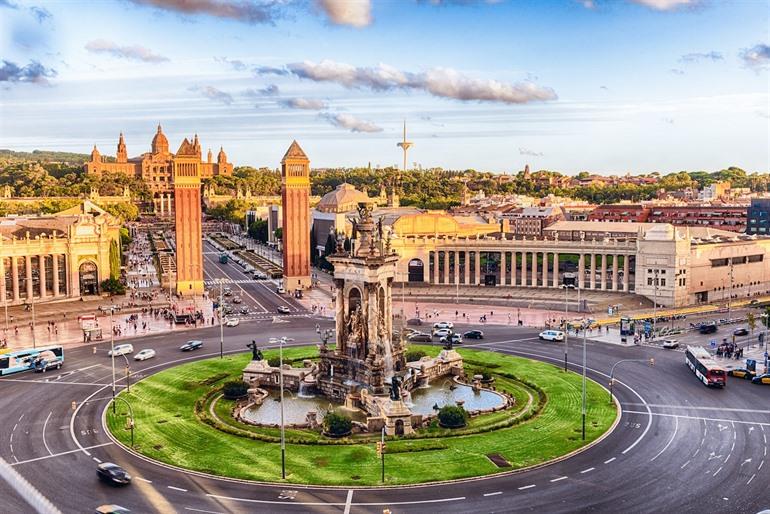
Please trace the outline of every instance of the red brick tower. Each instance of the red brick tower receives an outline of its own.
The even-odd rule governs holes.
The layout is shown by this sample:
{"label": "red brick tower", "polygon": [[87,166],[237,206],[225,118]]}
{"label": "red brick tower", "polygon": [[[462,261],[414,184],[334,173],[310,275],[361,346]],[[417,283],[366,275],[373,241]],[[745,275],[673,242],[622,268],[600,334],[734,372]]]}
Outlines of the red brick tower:
{"label": "red brick tower", "polygon": [[297,289],[305,289],[311,287],[310,268],[310,217],[309,198],[310,186],[309,173],[310,167],[308,158],[296,141],[293,141],[282,160],[282,195],[283,223],[282,228],[284,288],[288,291],[293,291]]}
{"label": "red brick tower", "polygon": [[203,274],[202,242],[202,221],[200,191],[200,150],[185,138],[173,159],[174,198],[176,230],[176,258],[177,272],[176,291],[182,296],[188,296],[202,295],[204,291]]}

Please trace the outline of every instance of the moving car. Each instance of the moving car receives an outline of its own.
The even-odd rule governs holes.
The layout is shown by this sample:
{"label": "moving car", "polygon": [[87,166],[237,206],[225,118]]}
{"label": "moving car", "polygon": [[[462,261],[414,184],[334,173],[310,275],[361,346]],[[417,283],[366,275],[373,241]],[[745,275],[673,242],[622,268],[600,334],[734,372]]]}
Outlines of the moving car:
{"label": "moving car", "polygon": [[452,329],[454,326],[452,322],[441,321],[443,322],[438,322],[434,323],[433,328],[436,329]]}
{"label": "moving car", "polygon": [[407,337],[408,341],[413,342],[432,342],[432,338],[431,335],[423,332],[416,332],[411,334]]}
{"label": "moving car", "polygon": [[291,312],[289,308],[285,306],[279,306],[277,309],[278,312],[282,314],[288,314]]}
{"label": "moving car", "polygon": [[561,331],[553,330],[546,330],[539,334],[539,340],[556,341],[560,341],[558,342],[564,341],[565,334]]}
{"label": "moving car", "polygon": [[32,360],[32,365],[35,372],[45,372],[51,369],[61,369],[62,365],[62,358],[58,357],[52,350],[44,350]]}
{"label": "moving car", "polygon": [[131,475],[124,469],[116,464],[109,462],[102,462],[97,467],[97,474],[100,480],[101,480],[114,485],[128,485],[131,481]]}
{"label": "moving car", "polygon": [[452,334],[452,330],[448,328],[440,328],[438,329],[433,331],[433,337],[446,337]]}
{"label": "moving car", "polygon": [[443,337],[439,340],[443,344],[447,343],[448,339],[451,339],[452,344],[462,344],[462,339],[461,335],[457,333],[454,333],[450,335],[452,336]]}
{"label": "moving car", "polygon": [[242,303],[242,298],[238,297],[234,297],[232,300],[232,301],[234,304],[238,304]]}
{"label": "moving car", "polygon": [[240,320],[237,318],[229,318],[225,320],[225,326],[230,327],[234,327],[239,325]]}
{"label": "moving car", "polygon": [[121,344],[114,346],[113,350],[108,351],[108,356],[117,356],[134,353],[134,347],[130,344]]}
{"label": "moving car", "polygon": [[752,379],[752,383],[756,384],[765,385],[770,385],[770,373],[764,373],[766,374],[759,375],[755,377]]}
{"label": "moving car", "polygon": [[407,321],[407,325],[419,326],[423,324],[422,319],[420,318],[413,318],[408,320]]}
{"label": "moving car", "polygon": [[276,293],[279,294],[285,294],[286,292],[286,290],[281,286],[280,286],[276,289]]}
{"label": "moving car", "polygon": [[667,349],[675,349],[679,347],[679,343],[677,340],[673,339],[666,339],[662,344],[662,348]]}
{"label": "moving car", "polygon": [[225,288],[223,292],[223,295],[227,297],[232,296],[232,290],[229,288]]}
{"label": "moving car", "polygon": [[727,371],[728,376],[732,376],[737,378],[741,378],[749,380],[754,379],[755,373],[751,371],[746,368],[736,368]]}
{"label": "moving car", "polygon": [[248,314],[249,312],[249,310],[247,306],[242,306],[239,310],[240,314]]}
{"label": "moving car", "polygon": [[201,340],[190,340],[180,347],[181,352],[182,351],[192,351],[198,349],[202,347],[203,343]]}
{"label": "moving car", "polygon": [[130,510],[118,505],[112,504],[107,505],[101,505],[95,509],[96,514],[130,514],[131,512]]}
{"label": "moving car", "polygon": [[736,336],[745,336],[749,334],[749,332],[747,328],[741,327],[743,328],[738,328],[733,331],[733,334]]}
{"label": "moving car", "polygon": [[716,322],[712,321],[707,323],[702,324],[699,328],[699,332],[702,334],[709,334],[717,332],[717,326]]}
{"label": "moving car", "polygon": [[483,331],[479,330],[471,330],[464,333],[463,337],[467,339],[483,339],[484,337]]}
{"label": "moving car", "polygon": [[152,358],[156,356],[156,354],[155,350],[151,349],[142,349],[134,356],[134,360],[141,361],[143,361]]}

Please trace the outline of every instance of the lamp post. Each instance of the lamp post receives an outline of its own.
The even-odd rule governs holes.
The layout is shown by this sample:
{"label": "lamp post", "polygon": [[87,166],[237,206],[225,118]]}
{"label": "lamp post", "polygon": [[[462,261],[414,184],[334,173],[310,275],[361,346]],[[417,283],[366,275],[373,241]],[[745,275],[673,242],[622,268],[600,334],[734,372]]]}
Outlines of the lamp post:
{"label": "lamp post", "polygon": [[657,290],[659,278],[658,279],[659,270],[655,268],[653,282],[654,292],[653,318],[652,323],[652,340],[656,339],[655,338],[655,334],[657,318]]}
{"label": "lamp post", "polygon": [[116,400],[120,400],[124,402],[128,406],[129,412],[128,426],[131,433],[131,447],[134,448],[134,432],[135,424],[133,412],[132,408],[129,402],[125,399],[121,397],[116,397],[112,399],[113,407],[113,413],[116,412],[115,408]]}
{"label": "lamp post", "polygon": [[286,479],[285,464],[285,436],[284,413],[284,390],[283,367],[283,346],[286,338],[282,337],[280,340],[279,351],[279,356],[280,396],[280,437],[281,441],[280,445],[281,453],[281,467],[282,479]]}
{"label": "lamp post", "polygon": [[116,395],[115,359],[114,334],[113,308],[111,305],[110,310],[110,339],[111,349],[110,353],[111,359],[112,381],[112,385],[113,413],[114,415],[116,412],[116,407],[114,402]]}
{"label": "lamp post", "polygon": [[583,332],[582,364],[582,440],[585,441],[586,433],[586,412],[587,408],[586,393],[586,335],[587,329],[585,321],[582,326]]}
{"label": "lamp post", "polygon": [[609,402],[612,403],[613,399],[613,395],[614,373],[615,367],[620,364],[626,362],[643,362],[648,363],[652,366],[654,366],[654,357],[649,359],[623,359],[618,361],[612,366],[610,375],[609,388]]}
{"label": "lamp post", "polygon": [[563,285],[565,292],[565,303],[564,332],[564,371],[567,372],[568,358],[568,337],[569,333],[568,314],[568,288],[566,284]]}
{"label": "lamp post", "polygon": [[223,357],[223,280],[220,279],[220,284],[219,307],[219,315],[220,337],[220,359],[224,358]]}
{"label": "lamp post", "polygon": [[33,294],[30,298],[31,307],[32,323],[32,336],[33,348],[36,348],[36,337],[35,328],[36,330],[35,311],[34,296]]}

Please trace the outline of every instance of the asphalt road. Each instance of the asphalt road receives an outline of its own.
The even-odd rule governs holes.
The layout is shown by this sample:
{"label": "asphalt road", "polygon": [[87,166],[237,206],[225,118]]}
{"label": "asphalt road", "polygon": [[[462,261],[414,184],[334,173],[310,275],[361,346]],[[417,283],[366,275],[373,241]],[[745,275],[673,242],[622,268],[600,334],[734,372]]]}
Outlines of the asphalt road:
{"label": "asphalt road", "polygon": [[[618,427],[598,445],[571,458],[530,471],[441,485],[377,489],[322,488],[291,485],[262,485],[212,478],[176,470],[136,457],[112,443],[103,431],[101,415],[111,395],[111,369],[107,343],[67,351],[64,369],[43,375],[27,373],[0,380],[0,455],[65,513],[84,513],[103,503],[117,503],[136,512],[172,512],[237,513],[273,511],[282,512],[381,512],[385,507],[397,512],[645,512],[710,510],[753,513],[770,507],[770,465],[767,454],[767,440],[770,435],[770,389],[733,378],[724,390],[710,390],[697,381],[685,366],[682,352],[643,347],[626,348],[588,341],[588,377],[606,385],[610,368],[620,359],[656,359],[654,368],[642,362],[625,362],[616,367],[616,393],[624,411]],[[191,332],[158,335],[133,341],[136,350],[151,346],[159,353],[154,359],[139,363],[130,361],[135,380],[184,361],[214,356],[219,354],[219,327],[210,327]],[[252,338],[264,343],[271,337],[292,336],[296,345],[316,342],[315,325],[332,326],[329,322],[305,315],[284,317],[281,324],[270,318],[253,320],[225,330],[225,352],[243,352]],[[474,346],[559,364],[564,360],[563,345],[538,341],[535,329],[486,326],[486,339]],[[301,307],[291,299],[277,297],[269,285],[241,283],[245,300],[268,311],[285,302],[301,315]],[[97,482],[95,467],[99,461],[115,461],[128,469],[135,478],[130,487],[114,488]],[[2,513],[27,513],[31,509],[4,481],[0,485]],[[237,267],[210,262],[215,256],[207,255],[207,277],[241,280]],[[189,354],[178,351],[178,345],[193,337],[204,340],[204,349]],[[570,368],[579,370],[581,342],[573,339],[569,346]],[[576,428],[580,426],[580,412],[575,413]],[[116,361],[119,374],[126,362]],[[70,408],[73,400],[80,405],[75,412]],[[289,453],[286,466],[291,469],[292,459]]]}

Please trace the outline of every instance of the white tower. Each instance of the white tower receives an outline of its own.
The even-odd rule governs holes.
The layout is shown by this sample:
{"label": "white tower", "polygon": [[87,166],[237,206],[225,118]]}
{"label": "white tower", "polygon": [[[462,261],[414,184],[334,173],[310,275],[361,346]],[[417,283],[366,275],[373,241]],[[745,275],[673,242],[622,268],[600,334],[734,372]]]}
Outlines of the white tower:
{"label": "white tower", "polygon": [[403,133],[403,141],[396,144],[403,149],[403,169],[402,171],[406,172],[407,162],[407,156],[408,150],[414,143],[407,141],[406,136],[406,124],[404,120]]}

